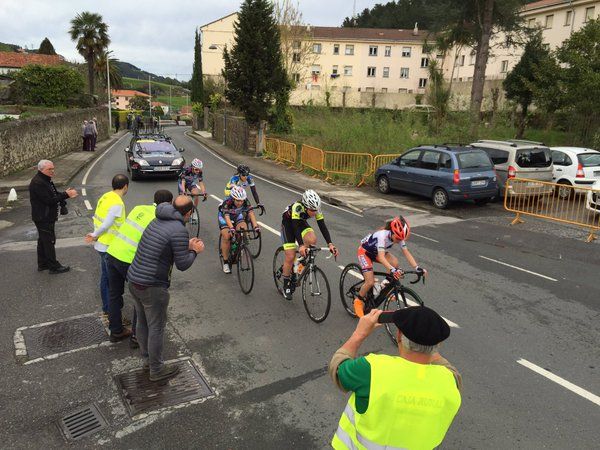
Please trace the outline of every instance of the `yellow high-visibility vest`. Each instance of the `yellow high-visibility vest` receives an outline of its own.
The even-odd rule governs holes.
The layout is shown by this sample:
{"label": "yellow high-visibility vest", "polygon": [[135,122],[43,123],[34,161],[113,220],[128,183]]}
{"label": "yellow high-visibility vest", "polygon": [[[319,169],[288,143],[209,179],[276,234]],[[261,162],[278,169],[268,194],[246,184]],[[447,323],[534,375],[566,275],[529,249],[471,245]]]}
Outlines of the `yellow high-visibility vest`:
{"label": "yellow high-visibility vest", "polygon": [[125,221],[118,230],[107,251],[111,255],[120,261],[131,264],[133,260],[144,230],[155,217],[156,206],[152,205],[141,205],[135,207],[126,218]]}
{"label": "yellow high-visibility vest", "polygon": [[114,237],[117,233],[119,228],[125,221],[125,206],[121,197],[113,191],[109,191],[103,195],[98,201],[94,216],[93,217],[93,221],[95,229],[99,228],[106,218],[111,207],[117,205],[121,205],[122,209],[122,215],[115,220],[109,229],[98,238],[98,242],[108,246],[112,241]]}
{"label": "yellow high-visibility vest", "polygon": [[333,449],[367,449],[371,450],[388,449],[408,449],[413,450],[432,449],[440,445],[461,404],[461,398],[454,376],[450,370],[440,365],[424,365],[411,362],[403,358],[384,355],[368,354],[366,358],[371,367],[371,379],[368,409],[362,415],[355,410],[355,393],[351,395],[332,441]]}

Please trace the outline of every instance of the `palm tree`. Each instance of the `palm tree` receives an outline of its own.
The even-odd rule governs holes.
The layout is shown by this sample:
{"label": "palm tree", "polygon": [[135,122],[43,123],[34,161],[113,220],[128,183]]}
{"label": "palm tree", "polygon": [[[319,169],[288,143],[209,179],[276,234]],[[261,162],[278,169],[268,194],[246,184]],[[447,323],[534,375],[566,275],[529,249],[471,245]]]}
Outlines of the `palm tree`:
{"label": "palm tree", "polygon": [[110,43],[110,39],[107,32],[108,28],[107,24],[103,22],[102,16],[99,14],[87,12],[78,13],[75,18],[71,20],[71,28],[69,32],[72,40],[77,42],[76,47],[79,53],[85,58],[88,68],[88,74],[89,92],[92,96],[94,92],[95,71],[94,66],[95,62],[99,55],[107,48]]}
{"label": "palm tree", "polygon": [[[116,58],[109,57],[109,71],[110,83],[111,89],[121,89],[123,86],[122,74],[118,65],[119,60]],[[94,66],[94,70],[98,79],[106,86],[106,59],[107,55],[105,51],[99,54],[95,62]]]}

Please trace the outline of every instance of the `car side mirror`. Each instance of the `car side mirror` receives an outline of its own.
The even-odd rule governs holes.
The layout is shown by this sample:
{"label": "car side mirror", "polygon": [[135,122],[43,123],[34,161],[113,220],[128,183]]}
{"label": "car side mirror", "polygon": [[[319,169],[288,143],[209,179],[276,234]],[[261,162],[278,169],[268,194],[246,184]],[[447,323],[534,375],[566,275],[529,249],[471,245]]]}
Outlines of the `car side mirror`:
{"label": "car side mirror", "polygon": [[128,152],[129,150],[129,148],[127,147],[123,149],[125,150],[123,151]]}

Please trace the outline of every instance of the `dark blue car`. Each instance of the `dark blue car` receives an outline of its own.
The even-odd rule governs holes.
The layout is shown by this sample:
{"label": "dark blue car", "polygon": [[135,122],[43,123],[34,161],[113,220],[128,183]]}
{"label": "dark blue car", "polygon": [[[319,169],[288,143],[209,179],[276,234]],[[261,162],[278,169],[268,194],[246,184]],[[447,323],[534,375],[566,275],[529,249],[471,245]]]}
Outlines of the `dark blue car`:
{"label": "dark blue car", "polygon": [[434,206],[441,209],[446,208],[451,201],[473,200],[478,204],[485,204],[497,195],[498,190],[497,179],[492,162],[487,154],[483,151],[470,146],[436,145],[424,145],[409,150],[400,157],[385,165],[379,167],[375,173],[375,177],[379,191],[383,193],[388,193],[393,190],[397,190],[422,195],[432,199]]}

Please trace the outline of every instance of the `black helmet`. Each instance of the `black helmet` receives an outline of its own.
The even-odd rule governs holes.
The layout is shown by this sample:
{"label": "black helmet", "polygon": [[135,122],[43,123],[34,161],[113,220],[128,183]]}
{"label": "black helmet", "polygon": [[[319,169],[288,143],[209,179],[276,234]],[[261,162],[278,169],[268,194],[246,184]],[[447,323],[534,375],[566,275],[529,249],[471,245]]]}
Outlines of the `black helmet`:
{"label": "black helmet", "polygon": [[237,169],[237,173],[242,176],[248,176],[250,172],[250,171],[249,167],[245,165],[238,165]]}

